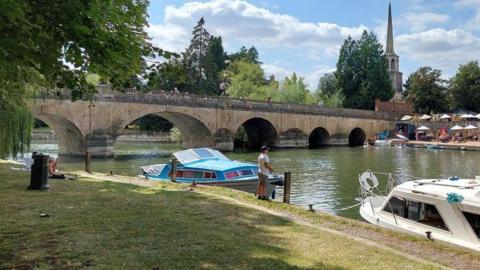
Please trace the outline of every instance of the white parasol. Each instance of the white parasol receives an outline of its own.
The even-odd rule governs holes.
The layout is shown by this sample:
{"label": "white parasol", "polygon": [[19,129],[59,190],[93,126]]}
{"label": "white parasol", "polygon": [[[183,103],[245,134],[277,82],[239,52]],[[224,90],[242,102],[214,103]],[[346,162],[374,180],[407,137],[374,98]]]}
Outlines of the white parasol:
{"label": "white parasol", "polygon": [[429,130],[431,129],[425,126],[422,126],[416,129],[419,131],[424,131]]}
{"label": "white parasol", "polygon": [[473,130],[479,128],[475,126],[470,124],[470,125],[467,126],[463,129],[468,130]]}
{"label": "white parasol", "polygon": [[444,114],[440,116],[440,119],[449,119],[452,117],[446,114]]}
{"label": "white parasol", "polygon": [[475,116],[475,117],[479,119],[480,119],[480,113]]}
{"label": "white parasol", "polygon": [[423,120],[427,120],[431,118],[431,116],[425,114],[423,115],[418,119]]}
{"label": "white parasol", "polygon": [[462,130],[464,128],[458,125],[455,125],[455,126],[450,129],[452,130],[456,130],[454,131],[458,130]]}
{"label": "white parasol", "polygon": [[403,121],[407,121],[412,119],[412,116],[406,115],[402,117],[401,120]]}

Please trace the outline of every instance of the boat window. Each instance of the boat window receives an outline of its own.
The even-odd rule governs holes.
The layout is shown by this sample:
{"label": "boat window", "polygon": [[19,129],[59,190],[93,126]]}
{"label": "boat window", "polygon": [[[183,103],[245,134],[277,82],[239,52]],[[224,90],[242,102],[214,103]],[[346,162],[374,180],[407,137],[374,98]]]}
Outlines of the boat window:
{"label": "boat window", "polygon": [[212,179],[218,178],[217,177],[217,176],[215,172],[212,172]]}
{"label": "boat window", "polygon": [[189,170],[185,170],[187,171],[184,171],[184,176],[182,177],[187,178],[193,178],[193,171]]}
{"label": "boat window", "polygon": [[417,203],[420,205],[419,208],[420,209],[418,222],[430,226],[448,231],[448,229],[444,221],[435,206],[430,204],[424,203]]}
{"label": "boat window", "polygon": [[195,171],[194,174],[194,178],[203,178],[203,172],[201,171]]}
{"label": "boat window", "polygon": [[231,179],[239,176],[238,172],[236,171],[230,171],[232,172],[227,172],[226,171],[225,176],[227,179]]}
{"label": "boat window", "polygon": [[397,197],[392,197],[384,208],[383,210],[390,213],[403,217],[404,217],[405,213],[406,204],[404,199],[401,199]]}
{"label": "boat window", "polygon": [[241,170],[240,173],[242,176],[247,176],[254,175],[253,171],[249,169],[247,170]]}
{"label": "boat window", "polygon": [[407,201],[407,214],[406,218],[413,220],[418,222],[420,219],[420,214],[422,206],[422,204],[418,202],[412,201]]}
{"label": "boat window", "polygon": [[201,149],[195,149],[193,150],[199,157],[203,159],[208,158],[213,158],[214,156],[208,149],[204,148],[199,148]]}
{"label": "boat window", "polygon": [[204,174],[203,178],[209,179],[212,178],[212,173],[210,172],[204,172]]}
{"label": "boat window", "polygon": [[463,212],[464,215],[471,227],[477,236],[478,237],[480,238],[480,215],[466,212]]}
{"label": "boat window", "polygon": [[176,177],[183,178],[183,171],[178,171],[177,170]]}

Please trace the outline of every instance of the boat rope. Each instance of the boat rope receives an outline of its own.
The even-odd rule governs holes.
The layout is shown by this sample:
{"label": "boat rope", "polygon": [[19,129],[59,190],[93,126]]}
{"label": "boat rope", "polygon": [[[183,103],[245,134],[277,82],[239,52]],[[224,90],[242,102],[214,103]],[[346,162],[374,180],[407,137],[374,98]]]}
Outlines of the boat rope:
{"label": "boat rope", "polygon": [[335,209],[335,211],[342,211],[351,209],[361,205],[362,203],[360,202],[356,204],[348,207],[346,207],[339,209]]}

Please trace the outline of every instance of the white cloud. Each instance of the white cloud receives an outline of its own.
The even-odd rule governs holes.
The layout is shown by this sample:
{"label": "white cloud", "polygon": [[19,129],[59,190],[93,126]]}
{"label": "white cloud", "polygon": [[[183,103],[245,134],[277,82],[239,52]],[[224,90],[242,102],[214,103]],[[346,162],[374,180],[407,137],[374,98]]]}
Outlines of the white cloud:
{"label": "white cloud", "polygon": [[469,32],[460,29],[448,30],[437,28],[422,32],[401,35],[397,37],[396,42],[398,45],[399,55],[407,56],[411,59],[414,59],[422,65],[431,65],[437,68],[446,69],[451,71],[456,69],[459,64],[463,64],[469,61],[478,59],[480,52],[480,38]]}
{"label": "white cloud", "polygon": [[417,13],[410,12],[405,14],[401,18],[404,22],[411,30],[416,31],[424,31],[429,26],[439,24],[447,23],[450,19],[450,15],[429,12]]}
{"label": "white cloud", "polygon": [[160,24],[152,24],[148,30],[152,37],[155,44],[161,45],[170,50],[181,51],[187,46],[193,26],[200,17],[204,17],[207,23],[207,29],[213,34],[222,36],[225,43],[234,42],[244,44],[249,43],[271,47],[310,48],[329,53],[337,53],[342,41],[349,35],[358,38],[366,27],[362,25],[355,27],[346,27],[331,23],[322,22],[318,23],[303,22],[292,16],[276,13],[241,0],[214,0],[206,2],[190,2],[178,7],[170,6],[165,8],[164,22]]}
{"label": "white cloud", "polygon": [[467,29],[474,31],[478,31],[480,23],[480,0],[458,0],[454,3],[456,7],[462,9],[471,9],[475,10],[475,14],[474,17],[467,21],[465,25]]}

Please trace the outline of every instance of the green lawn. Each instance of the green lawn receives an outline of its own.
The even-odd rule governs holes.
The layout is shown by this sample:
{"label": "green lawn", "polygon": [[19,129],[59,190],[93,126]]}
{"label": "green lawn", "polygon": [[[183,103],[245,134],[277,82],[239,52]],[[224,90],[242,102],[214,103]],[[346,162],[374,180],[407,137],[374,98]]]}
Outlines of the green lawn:
{"label": "green lawn", "polygon": [[[47,192],[27,191],[28,175],[8,169],[10,165],[0,163],[0,269],[77,269],[81,268],[102,269],[438,269],[378,248],[366,246],[359,242],[281,218],[204,193],[183,191],[183,187],[167,185],[151,188],[108,182],[49,180],[51,187]],[[41,213],[48,213],[51,217],[41,218]]]}

